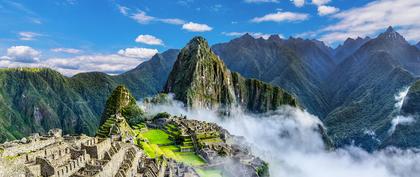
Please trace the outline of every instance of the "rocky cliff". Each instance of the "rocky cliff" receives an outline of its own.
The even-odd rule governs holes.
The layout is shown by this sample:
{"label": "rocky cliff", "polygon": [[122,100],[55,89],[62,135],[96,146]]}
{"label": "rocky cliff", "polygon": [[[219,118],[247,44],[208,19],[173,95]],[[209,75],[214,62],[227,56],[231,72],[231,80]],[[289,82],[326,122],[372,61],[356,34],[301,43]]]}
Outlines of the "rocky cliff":
{"label": "rocky cliff", "polygon": [[296,106],[297,102],[291,95],[282,89],[257,80],[244,78],[240,74],[230,72],[222,61],[210,48],[206,40],[201,37],[195,37],[182,49],[175,63],[164,88],[164,93],[175,93],[175,99],[184,102],[187,106],[195,108],[217,109],[226,108],[234,106],[240,106],[252,112],[263,112],[276,109],[281,105],[286,104]]}

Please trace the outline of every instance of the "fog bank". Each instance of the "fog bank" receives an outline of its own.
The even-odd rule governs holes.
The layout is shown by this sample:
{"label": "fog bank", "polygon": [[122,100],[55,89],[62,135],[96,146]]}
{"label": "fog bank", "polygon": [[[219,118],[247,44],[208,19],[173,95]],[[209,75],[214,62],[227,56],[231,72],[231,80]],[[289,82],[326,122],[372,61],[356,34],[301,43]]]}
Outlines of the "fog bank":
{"label": "fog bank", "polygon": [[246,141],[250,144],[254,155],[258,156],[269,163],[270,173],[271,177],[417,177],[420,173],[420,154],[413,149],[407,150],[402,150],[395,148],[389,148],[371,153],[369,153],[358,147],[350,146],[332,151],[326,151],[321,138],[316,128],[320,121],[317,117],[298,109],[286,106],[274,112],[263,114],[247,114],[237,109],[232,111],[231,116],[221,117],[214,112],[209,110],[186,110],[182,104],[176,101],[172,101],[171,103],[146,107],[147,111],[152,113],[167,112],[176,115],[186,115],[190,119],[202,120],[217,123],[226,129],[232,134],[245,137]]}

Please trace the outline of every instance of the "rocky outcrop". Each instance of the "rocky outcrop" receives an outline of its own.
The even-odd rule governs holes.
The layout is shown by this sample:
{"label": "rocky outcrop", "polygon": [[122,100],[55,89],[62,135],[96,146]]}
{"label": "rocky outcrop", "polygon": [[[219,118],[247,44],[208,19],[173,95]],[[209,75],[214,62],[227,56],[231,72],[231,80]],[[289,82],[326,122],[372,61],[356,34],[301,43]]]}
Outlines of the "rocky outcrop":
{"label": "rocky outcrop", "polygon": [[252,112],[263,112],[276,109],[281,105],[289,104],[296,107],[297,103],[293,96],[286,92],[282,89],[257,80],[243,78],[240,74],[230,72],[222,61],[210,48],[206,40],[201,37],[194,37],[181,51],[175,63],[164,88],[164,93],[175,93],[175,99],[182,101],[189,107],[195,108],[216,109],[222,109],[234,106],[240,106]]}
{"label": "rocky outcrop", "polygon": [[108,99],[102,115],[101,121],[101,125],[98,130],[97,135],[103,137],[107,137],[111,135],[124,134],[128,135],[131,130],[129,124],[130,123],[134,124],[140,121],[142,117],[143,111],[137,106],[135,98],[131,94],[128,89],[123,86],[118,86],[112,93],[112,94]]}

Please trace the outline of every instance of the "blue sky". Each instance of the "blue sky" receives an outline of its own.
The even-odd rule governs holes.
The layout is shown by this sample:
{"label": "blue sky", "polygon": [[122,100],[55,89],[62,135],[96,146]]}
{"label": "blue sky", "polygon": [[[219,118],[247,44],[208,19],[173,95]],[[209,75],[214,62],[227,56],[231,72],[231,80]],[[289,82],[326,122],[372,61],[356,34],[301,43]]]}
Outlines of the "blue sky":
{"label": "blue sky", "polygon": [[171,48],[182,48],[193,36],[200,35],[206,37],[211,44],[224,42],[248,32],[257,37],[265,37],[270,34],[278,34],[284,38],[293,37],[313,38],[325,41],[329,45],[336,46],[348,37],[367,36],[374,36],[384,30],[387,26],[392,25],[398,30],[412,43],[420,40],[420,36],[418,32],[420,25],[420,3],[415,0],[379,0],[375,1],[359,0],[202,0],[65,0],[58,1],[48,0],[37,1],[28,0],[0,0],[0,67],[35,66],[46,66],[54,68],[67,75],[72,75],[79,72],[94,71],[102,71],[112,74],[116,74],[132,68],[151,57],[155,52],[162,52]]}

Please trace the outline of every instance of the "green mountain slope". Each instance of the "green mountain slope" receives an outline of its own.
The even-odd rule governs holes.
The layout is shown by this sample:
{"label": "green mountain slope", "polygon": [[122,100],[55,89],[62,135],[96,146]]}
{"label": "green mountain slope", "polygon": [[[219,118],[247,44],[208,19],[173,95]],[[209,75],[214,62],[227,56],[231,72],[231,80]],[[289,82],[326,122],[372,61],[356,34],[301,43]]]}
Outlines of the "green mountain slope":
{"label": "green mountain slope", "polygon": [[0,133],[0,141],[10,140],[11,139],[20,138],[33,132],[45,132],[53,128],[59,127],[68,133],[81,133],[94,134],[98,121],[96,114],[90,108],[87,103],[77,92],[72,89],[72,83],[65,77],[53,70],[49,69],[27,69],[1,69],[0,72],[0,111],[0,117],[2,133]]}
{"label": "green mountain slope", "polygon": [[0,69],[0,142],[24,137],[34,132],[38,132],[43,133],[53,128],[59,128],[63,129],[64,133],[84,133],[90,135],[94,135],[99,124],[101,115],[107,99],[118,85],[124,85],[131,90],[132,88],[135,99],[140,99],[146,96],[152,95],[161,91],[178,53],[178,50],[169,50],[161,54],[158,54],[148,61],[141,64],[132,70],[117,76],[111,76],[100,72],[80,73],[70,78],[66,77],[55,71],[50,69],[27,68],[19,69]]}
{"label": "green mountain slope", "polygon": [[[408,43],[396,32],[390,27],[386,32],[373,39],[366,43],[352,55],[343,61],[330,76],[326,85],[325,90],[330,93],[328,99],[330,103],[331,110],[324,120],[325,124],[328,128],[330,135],[339,146],[354,143],[363,147],[369,150],[373,150],[380,146],[382,142],[388,135],[387,131],[391,126],[391,122],[395,114],[395,95],[402,89],[410,85],[415,80],[413,73],[412,67],[406,67],[407,62],[412,62],[411,55],[418,55]],[[372,132],[376,135],[373,138],[371,134],[365,132]]]}
{"label": "green mountain slope", "polygon": [[116,135],[123,132],[127,131],[131,131],[130,127],[128,122],[138,122],[142,121],[143,111],[137,106],[135,98],[131,94],[128,89],[123,86],[118,86],[112,93],[107,100],[104,110],[101,117],[101,125],[98,130],[96,136],[107,137],[111,135]]}
{"label": "green mountain slope", "polygon": [[328,103],[324,98],[322,89],[320,87],[322,78],[333,69],[334,63],[324,49],[319,48],[319,44],[311,40],[295,39],[293,38],[285,40],[274,35],[266,40],[261,38],[256,39],[246,33],[244,36],[232,40],[226,43],[216,44],[212,48],[216,54],[220,56],[230,70],[237,72],[247,78],[253,78],[264,81],[282,88],[295,95],[301,105],[310,112],[322,118],[327,114]]}
{"label": "green mountain slope", "polygon": [[391,145],[404,148],[415,147],[420,147],[420,129],[417,127],[420,127],[420,80],[416,80],[418,81],[411,85],[406,97],[405,98],[401,110],[400,114],[406,119],[410,120],[410,118],[413,122],[407,124],[403,123],[396,125],[395,130],[392,134],[384,140],[383,147],[388,146],[386,145]]}
{"label": "green mountain slope", "polygon": [[227,68],[221,59],[212,52],[205,39],[201,37],[195,37],[182,49],[176,61],[165,86],[164,92],[169,93],[175,93],[175,98],[183,102],[188,106],[196,108],[206,108],[213,109],[228,108],[232,106],[241,106],[252,112],[263,112],[276,109],[281,105],[288,104],[294,106],[298,105],[294,97],[278,87],[275,87],[261,81],[246,79],[237,73],[231,73]]}

